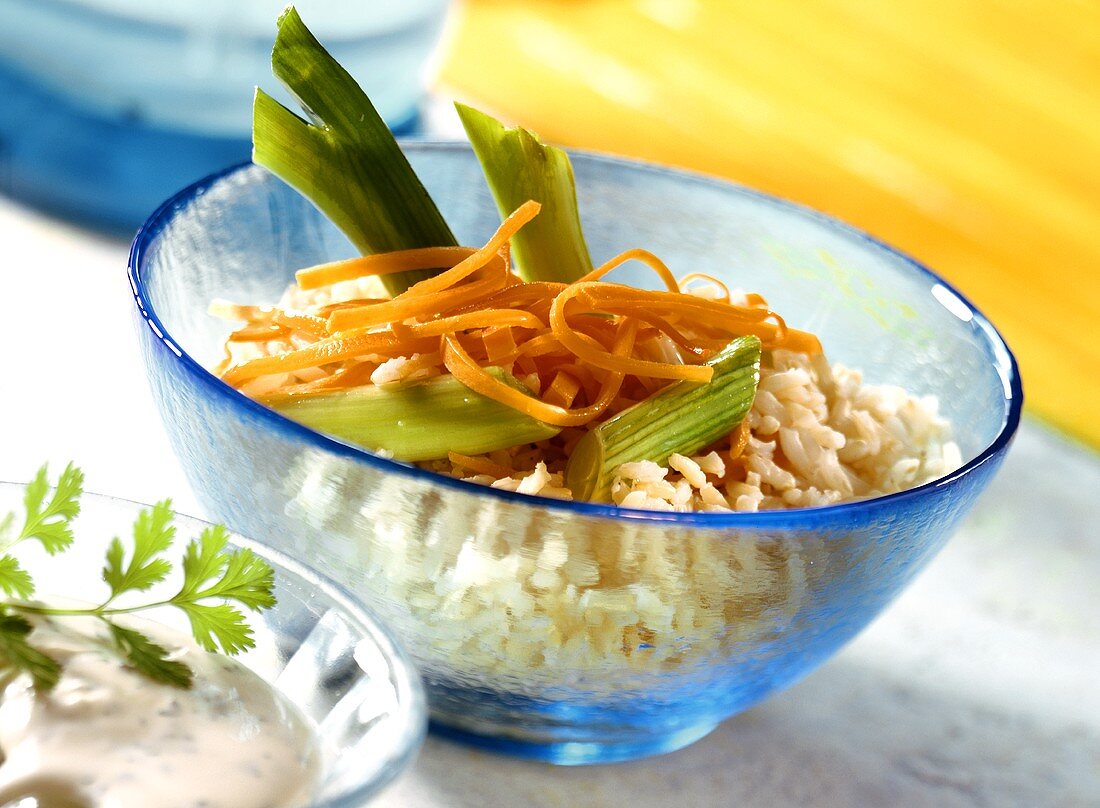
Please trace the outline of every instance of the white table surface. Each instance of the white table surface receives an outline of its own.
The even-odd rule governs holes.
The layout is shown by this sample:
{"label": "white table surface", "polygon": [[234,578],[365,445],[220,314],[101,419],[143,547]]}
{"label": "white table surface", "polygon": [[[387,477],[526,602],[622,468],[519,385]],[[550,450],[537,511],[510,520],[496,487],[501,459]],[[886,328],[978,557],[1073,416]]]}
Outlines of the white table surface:
{"label": "white table surface", "polygon": [[[836,657],[793,689],[726,723],[708,738],[679,753],[629,764],[567,769],[492,756],[431,738],[414,766],[377,801],[386,808],[435,808],[439,806],[685,806],[992,806],[1100,806],[1100,458],[1026,421],[1000,476],[944,552],[892,607]],[[74,459],[87,471],[87,489],[143,501],[172,496],[177,510],[201,514],[162,431],[145,380],[131,321],[132,301],[125,275],[127,244],[86,233],[0,198],[0,356],[5,373],[0,384],[0,480],[26,480],[45,459],[58,466]]]}

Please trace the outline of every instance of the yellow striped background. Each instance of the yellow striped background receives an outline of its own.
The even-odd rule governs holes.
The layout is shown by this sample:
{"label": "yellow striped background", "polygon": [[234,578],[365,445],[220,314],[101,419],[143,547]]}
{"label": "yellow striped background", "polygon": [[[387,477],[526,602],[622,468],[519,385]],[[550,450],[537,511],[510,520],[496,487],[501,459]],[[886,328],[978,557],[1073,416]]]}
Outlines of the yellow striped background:
{"label": "yellow striped background", "polygon": [[1100,194],[1100,2],[1091,0],[614,0],[465,0],[444,50],[442,80],[447,90],[564,144],[636,156],[723,175],[835,214],[912,253],[954,282],[1000,326],[1021,362],[1030,411],[1100,448]]}

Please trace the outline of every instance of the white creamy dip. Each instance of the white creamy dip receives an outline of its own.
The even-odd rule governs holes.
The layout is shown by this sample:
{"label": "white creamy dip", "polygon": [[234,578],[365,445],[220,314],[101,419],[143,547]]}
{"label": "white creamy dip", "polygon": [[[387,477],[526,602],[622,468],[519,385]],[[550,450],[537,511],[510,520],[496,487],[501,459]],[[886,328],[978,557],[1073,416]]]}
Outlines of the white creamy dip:
{"label": "white creamy dip", "polygon": [[163,685],[132,671],[95,636],[95,622],[40,622],[31,636],[35,646],[57,659],[64,666],[60,682],[48,693],[36,693],[26,674],[9,679],[0,697],[0,807],[27,797],[37,797],[39,808],[285,808],[305,803],[318,779],[319,766],[314,733],[306,719],[275,689],[234,659],[205,652],[184,636],[147,621],[130,621],[166,648],[180,649],[176,657],[192,668],[195,682],[190,691]]}

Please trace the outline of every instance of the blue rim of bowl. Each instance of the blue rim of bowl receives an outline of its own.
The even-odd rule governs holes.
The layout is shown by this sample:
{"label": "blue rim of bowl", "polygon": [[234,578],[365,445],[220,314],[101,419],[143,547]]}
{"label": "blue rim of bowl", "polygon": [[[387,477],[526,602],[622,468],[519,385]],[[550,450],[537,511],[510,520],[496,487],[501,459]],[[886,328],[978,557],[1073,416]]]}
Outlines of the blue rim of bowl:
{"label": "blue rim of bowl", "polygon": [[[280,431],[322,450],[363,463],[388,473],[404,475],[428,484],[453,489],[465,494],[501,499],[519,506],[537,507],[576,515],[639,523],[665,523],[712,529],[747,528],[785,529],[806,527],[806,522],[894,505],[951,486],[1006,450],[1019,426],[1023,402],[1023,391],[1016,359],[1001,335],[981,311],[948,282],[910,256],[868,234],[816,209],[706,174],[584,150],[570,150],[584,159],[736,192],[783,210],[792,211],[898,258],[911,269],[947,291],[968,310],[969,321],[984,338],[1008,399],[1008,413],[995,439],[983,450],[953,473],[910,489],[874,498],[816,507],[748,512],[667,512],[625,508],[607,504],[564,500],[497,489],[451,477],[390,460],[316,432],[269,409],[218,379],[174,342],[148,300],[140,268],[148,249],[178,211],[199,197],[221,179],[256,166],[248,161],[216,172],[188,186],[163,203],[137,231],[129,254],[128,277],[139,313],[155,336],[179,362],[216,396],[223,397]],[[402,148],[408,151],[467,152],[472,147],[461,141],[403,140]]]}
{"label": "blue rim of bowl", "polygon": [[[341,612],[350,617],[377,646],[388,661],[399,663],[407,675],[396,681],[391,663],[391,681],[404,697],[400,703],[407,705],[411,724],[420,724],[420,730],[410,735],[407,747],[399,751],[384,769],[385,775],[345,793],[319,802],[311,802],[302,808],[354,808],[381,791],[409,766],[422,745],[427,732],[428,712],[425,692],[416,667],[407,653],[384,625],[343,586],[327,576],[305,565],[275,548],[231,530],[230,541],[233,546],[248,549],[276,565],[276,575],[281,567],[306,583],[325,592]],[[81,497],[139,508],[150,508],[148,504],[126,498],[86,491]],[[209,527],[214,523],[173,510],[174,516],[200,527]],[[0,479],[0,487],[25,488],[28,484]]]}

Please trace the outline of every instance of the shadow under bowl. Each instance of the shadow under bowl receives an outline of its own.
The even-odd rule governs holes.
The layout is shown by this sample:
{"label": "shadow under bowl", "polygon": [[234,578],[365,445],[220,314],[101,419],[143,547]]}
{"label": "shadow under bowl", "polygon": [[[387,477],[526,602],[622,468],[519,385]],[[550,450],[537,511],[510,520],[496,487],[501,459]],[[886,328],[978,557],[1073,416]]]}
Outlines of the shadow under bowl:
{"label": "shadow under bowl", "polygon": [[[1018,425],[1023,395],[1014,359],[992,325],[947,283],[898,252],[824,215],[719,180],[630,161],[574,152],[579,202],[591,251],[598,261],[636,245],[655,251],[677,273],[706,272],[733,286],[761,292],[792,325],[819,333],[831,359],[862,369],[867,380],[937,397],[964,455],[963,468],[937,481],[890,496],[820,508],[752,513],[668,514],[532,497],[468,484],[380,458],[294,424],[231,389],[204,369],[220,360],[226,326],[205,314],[210,300],[275,301],[298,268],[355,254],[345,238],[302,197],[258,167],[242,166],[185,189],[151,217],[134,242],[129,269],[148,374],[172,442],[197,495],[210,514],[245,533],[267,537],[289,555],[308,559],[356,593],[406,642],[426,681],[434,726],[443,734],[506,752],[567,764],[627,759],[677,748],[811,671],[875,617],[939,549],[995,473]],[[476,160],[466,145],[416,143],[403,148],[462,243],[482,243],[499,222]],[[644,286],[647,276],[627,270],[619,278]]]}

